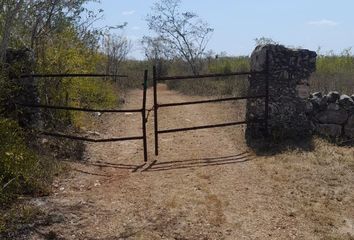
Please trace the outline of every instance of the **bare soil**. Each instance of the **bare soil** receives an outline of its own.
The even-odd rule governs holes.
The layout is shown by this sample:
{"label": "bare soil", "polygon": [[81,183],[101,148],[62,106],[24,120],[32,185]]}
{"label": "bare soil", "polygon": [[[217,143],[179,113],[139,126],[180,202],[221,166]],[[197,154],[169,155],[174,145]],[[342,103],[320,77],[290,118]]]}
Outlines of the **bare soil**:
{"label": "bare soil", "polygon": [[[53,185],[53,196],[35,199],[31,203],[38,206],[51,217],[50,225],[38,227],[27,239],[140,239],[144,240],[163,239],[193,240],[222,239],[354,239],[354,152],[352,148],[336,147],[319,140],[315,141],[315,150],[307,151],[293,150],[271,156],[257,156],[248,149],[244,141],[244,127],[230,127],[160,135],[160,155],[155,158],[153,146],[153,117],[151,112],[148,123],[149,139],[149,163],[143,164],[142,141],[114,143],[90,144],[86,146],[85,161],[70,163],[72,170],[69,177],[58,179]],[[244,104],[220,103],[218,104],[194,105],[160,110],[160,129],[167,129],[240,120],[244,118]],[[96,131],[103,137],[120,136],[133,136],[141,134],[141,114],[107,114],[99,118]],[[187,101],[198,98],[183,95],[167,89],[165,85],[159,85],[159,98],[161,102]],[[134,89],[127,97],[125,108],[140,107],[142,92]],[[148,98],[148,108],[152,107],[152,99]],[[149,89],[148,96],[152,95]]]}

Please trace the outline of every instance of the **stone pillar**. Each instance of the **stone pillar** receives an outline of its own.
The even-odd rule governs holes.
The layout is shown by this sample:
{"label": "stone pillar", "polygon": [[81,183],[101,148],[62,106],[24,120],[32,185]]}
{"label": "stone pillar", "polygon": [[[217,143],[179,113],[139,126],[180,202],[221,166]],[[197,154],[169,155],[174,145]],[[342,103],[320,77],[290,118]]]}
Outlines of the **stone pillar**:
{"label": "stone pillar", "polygon": [[[269,74],[269,132],[273,140],[307,136],[311,134],[313,128],[306,114],[309,109],[307,100],[310,94],[309,87],[309,78],[311,73],[315,71],[317,54],[312,51],[301,49],[289,49],[280,45],[269,44],[257,46],[251,56],[251,71],[266,71],[267,54],[268,52]],[[253,99],[247,101],[247,109],[246,120],[264,119],[265,99]],[[248,91],[249,96],[265,94],[265,86],[266,76],[263,74],[256,74],[249,77],[250,85]],[[264,137],[264,125],[258,124],[248,124],[246,132],[246,138],[248,143],[252,143],[253,140]]]}
{"label": "stone pillar", "polygon": [[26,49],[8,49],[6,53],[6,63],[8,67],[8,73],[9,77],[8,80],[10,84],[12,93],[9,100],[9,107],[8,111],[12,117],[14,112],[19,123],[23,127],[31,127],[38,126],[40,119],[39,109],[22,107],[14,103],[39,104],[39,95],[35,79],[31,78],[17,78],[21,75],[27,75],[32,74],[35,62],[34,54],[31,50],[24,48]]}

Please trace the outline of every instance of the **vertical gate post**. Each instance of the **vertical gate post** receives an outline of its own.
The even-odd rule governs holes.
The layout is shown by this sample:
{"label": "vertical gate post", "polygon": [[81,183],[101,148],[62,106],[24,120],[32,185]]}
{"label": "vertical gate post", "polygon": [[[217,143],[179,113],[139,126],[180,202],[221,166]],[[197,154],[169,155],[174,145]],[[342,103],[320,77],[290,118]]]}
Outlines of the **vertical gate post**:
{"label": "vertical gate post", "polygon": [[31,49],[23,48],[21,49],[6,49],[6,63],[4,69],[7,75],[5,80],[12,85],[16,86],[11,91],[11,93],[6,96],[4,113],[10,117],[15,117],[19,124],[23,127],[41,127],[42,122],[40,110],[38,109],[25,108],[17,109],[16,101],[28,104],[40,104],[40,98],[38,90],[38,85],[34,77],[18,78],[22,75],[30,75],[34,68],[35,58],[34,53]]}
{"label": "vertical gate post", "polygon": [[144,162],[147,162],[148,158],[147,147],[147,142],[146,125],[147,121],[146,116],[146,102],[147,88],[147,84],[148,72],[149,71],[145,70],[144,75],[143,92],[143,98],[142,115],[142,120],[143,138],[143,144],[144,158]]}
{"label": "vertical gate post", "polygon": [[269,131],[268,127],[269,117],[269,77],[270,73],[269,64],[269,49],[266,53],[266,58],[265,75],[266,73],[265,80],[265,110],[264,115],[265,113],[264,122],[265,126],[263,127],[265,128],[264,133],[265,137],[268,137],[269,135]]}
{"label": "vertical gate post", "polygon": [[154,127],[155,145],[155,154],[157,157],[159,153],[158,150],[159,146],[158,131],[158,112],[157,95],[157,79],[156,68],[154,65],[153,70],[153,85],[154,103]]}

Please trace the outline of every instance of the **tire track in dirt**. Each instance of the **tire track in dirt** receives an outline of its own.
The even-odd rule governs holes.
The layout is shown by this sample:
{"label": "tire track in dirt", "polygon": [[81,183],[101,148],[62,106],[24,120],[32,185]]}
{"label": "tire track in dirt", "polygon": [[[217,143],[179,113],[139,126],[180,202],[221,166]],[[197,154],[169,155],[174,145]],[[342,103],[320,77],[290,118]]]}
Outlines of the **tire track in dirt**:
{"label": "tire track in dirt", "polygon": [[[276,223],[301,226],[295,219],[284,216],[284,205],[272,204],[279,199],[274,198],[273,188],[262,175],[256,163],[261,160],[248,153],[243,138],[243,127],[231,127],[162,135],[160,141],[160,154],[157,158],[153,154],[153,120],[151,115],[148,122],[149,150],[149,163],[143,166],[142,145],[141,141],[120,143],[88,144],[84,163],[73,163],[72,167],[80,171],[73,171],[71,176],[60,181],[52,196],[37,200],[36,204],[56,219],[51,225],[38,228],[39,232],[53,232],[63,239],[221,239],[288,239],[290,230],[285,228],[275,228]],[[195,105],[159,110],[160,129],[192,126],[240,120],[244,117],[244,104],[237,105],[230,103],[221,104]],[[106,114],[98,122],[100,137],[141,135],[140,115],[128,114],[118,115]],[[186,96],[167,89],[165,85],[159,85],[159,99],[163,102],[176,102],[189,101],[198,98]],[[140,107],[142,95],[141,90],[132,90],[128,96],[125,107],[132,108]],[[148,91],[148,107],[152,106],[151,89]],[[30,239],[42,239],[38,234],[34,233]]]}

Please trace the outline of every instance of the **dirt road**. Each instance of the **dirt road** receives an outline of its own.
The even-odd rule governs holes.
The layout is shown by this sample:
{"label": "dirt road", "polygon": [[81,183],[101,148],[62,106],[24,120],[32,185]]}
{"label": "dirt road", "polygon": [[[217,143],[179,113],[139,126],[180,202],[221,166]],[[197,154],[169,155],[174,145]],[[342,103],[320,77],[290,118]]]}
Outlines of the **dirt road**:
{"label": "dirt road", "polygon": [[[148,124],[149,136],[149,162],[143,166],[142,141],[118,143],[88,144],[84,163],[72,163],[73,172],[71,176],[55,183],[54,195],[47,198],[38,199],[34,202],[48,213],[52,219],[51,225],[41,227],[31,235],[31,239],[43,239],[50,231],[60,239],[181,239],[202,240],[213,239],[323,239],[315,227],[322,225],[301,212],[303,208],[303,202],[293,202],[305,190],[297,185],[291,176],[283,176],[280,167],[275,164],[273,158],[257,157],[248,151],[243,139],[244,127],[230,127],[161,135],[160,144],[160,156],[155,157],[153,153],[153,117],[151,113]],[[244,115],[243,105],[236,106],[229,103],[196,105],[160,110],[160,129],[218,123],[243,119]],[[100,118],[99,130],[100,137],[140,135],[141,124],[140,114],[104,115]],[[196,98],[182,95],[176,92],[167,90],[164,85],[159,85],[159,99],[163,102],[187,101]],[[135,90],[128,95],[125,108],[140,107],[141,101],[141,91]],[[148,107],[152,107],[152,99],[148,98]],[[270,167],[264,167],[267,160]],[[278,177],[278,181],[274,181],[274,176]],[[320,226],[318,231],[324,230]],[[149,89],[148,96],[152,95]]]}

